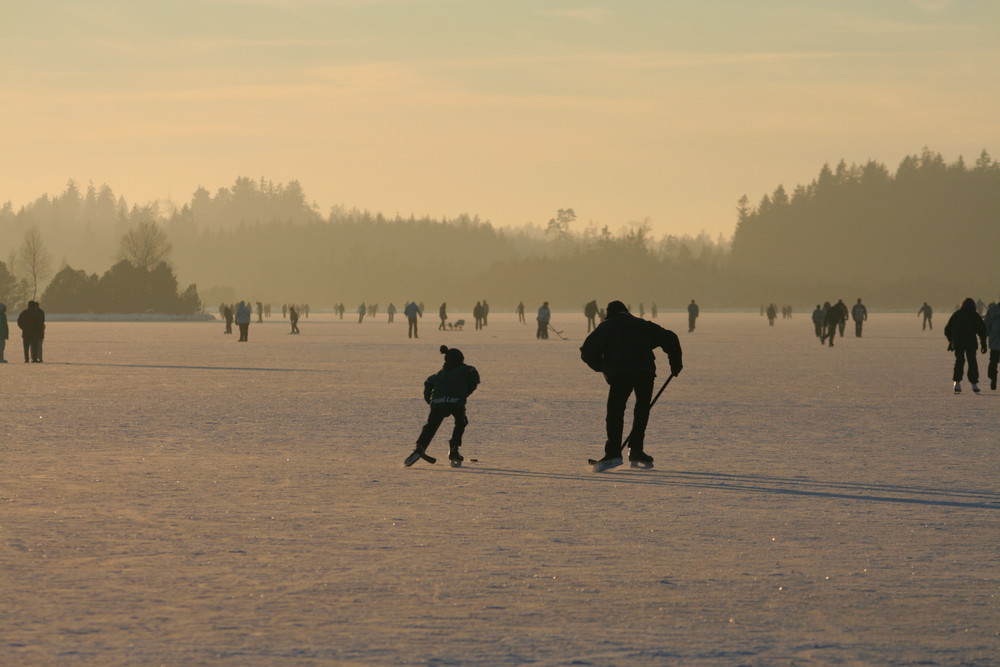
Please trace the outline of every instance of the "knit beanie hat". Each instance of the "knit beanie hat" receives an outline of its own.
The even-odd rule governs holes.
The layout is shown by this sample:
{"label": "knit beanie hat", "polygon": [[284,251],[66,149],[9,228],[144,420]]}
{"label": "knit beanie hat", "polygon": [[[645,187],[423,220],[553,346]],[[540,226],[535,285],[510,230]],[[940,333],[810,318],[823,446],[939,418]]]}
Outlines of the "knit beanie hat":
{"label": "knit beanie hat", "polygon": [[448,348],[444,345],[440,345],[440,352],[445,355],[445,363],[460,364],[464,362],[464,355],[458,348]]}
{"label": "knit beanie hat", "polygon": [[608,316],[614,315],[619,313],[628,312],[627,308],[623,302],[616,300],[610,302],[607,307],[606,311]]}

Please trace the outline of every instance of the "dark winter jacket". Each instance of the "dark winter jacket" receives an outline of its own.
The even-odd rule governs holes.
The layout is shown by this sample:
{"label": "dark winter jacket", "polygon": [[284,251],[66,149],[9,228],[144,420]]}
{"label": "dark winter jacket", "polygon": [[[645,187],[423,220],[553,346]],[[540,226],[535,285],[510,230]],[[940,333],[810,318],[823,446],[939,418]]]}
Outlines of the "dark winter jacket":
{"label": "dark winter jacket", "polygon": [[424,384],[424,400],[428,403],[465,403],[468,396],[472,394],[480,383],[480,377],[476,368],[461,362],[457,363],[447,361],[441,371],[427,378]]}
{"label": "dark winter jacket", "polygon": [[44,311],[40,308],[38,303],[34,301],[29,301],[27,309],[20,313],[17,320],[18,327],[22,330],[22,338],[29,340],[35,339],[40,340],[44,339],[45,323]]}
{"label": "dark winter jacket", "polygon": [[951,346],[957,349],[968,349],[977,347],[977,337],[980,346],[986,347],[987,333],[985,323],[976,310],[976,303],[971,299],[966,299],[959,310],[952,315],[944,329],[944,333]]}
{"label": "dark winter jacket", "polygon": [[668,355],[672,374],[678,375],[682,368],[682,350],[677,335],[653,322],[636,317],[626,311],[608,315],[585,340],[581,349],[581,358],[591,369],[603,373],[609,378],[620,376],[655,373],[656,368],[653,350],[659,347]]}

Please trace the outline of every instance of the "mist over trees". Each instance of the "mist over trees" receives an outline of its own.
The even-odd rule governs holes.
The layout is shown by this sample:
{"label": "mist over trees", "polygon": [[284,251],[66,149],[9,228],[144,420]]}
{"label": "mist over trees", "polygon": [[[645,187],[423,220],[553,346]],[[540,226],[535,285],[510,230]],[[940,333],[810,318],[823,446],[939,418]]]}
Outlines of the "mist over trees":
{"label": "mist over trees", "polygon": [[[753,308],[766,301],[804,306],[831,299],[861,297],[880,308],[914,308],[926,299],[945,308],[967,295],[995,298],[1000,294],[1000,277],[989,254],[1000,233],[1000,166],[984,151],[971,167],[960,158],[950,165],[938,154],[927,150],[903,160],[894,173],[874,160],[861,165],[823,166],[813,182],[787,190],[781,185],[752,206],[747,196],[735,205],[733,237],[653,236],[648,220],[613,227],[582,221],[571,207],[546,214],[547,224],[502,229],[468,214],[452,219],[415,218],[335,207],[324,217],[295,180],[285,185],[243,177],[213,193],[200,187],[188,203],[159,202],[131,205],[106,186],[89,185],[83,193],[73,180],[55,197],[44,195],[15,211],[10,202],[0,207],[0,250],[15,260],[33,229],[50,257],[59,259],[54,292],[43,294],[48,312],[63,312],[108,276],[107,289],[130,270],[143,271],[150,281],[163,265],[174,282],[173,296],[188,305],[198,296],[213,309],[221,301],[308,302],[316,308],[343,302],[352,308],[358,303],[448,302],[460,310],[485,297],[499,311],[523,301],[531,309],[547,299],[557,309],[575,309],[591,299],[655,303],[662,309],[681,308],[694,297],[706,308]],[[31,281],[22,261],[0,264],[0,300],[31,290]],[[138,307],[117,293],[116,298],[91,296],[105,307]],[[200,287],[177,293],[175,276]]]}

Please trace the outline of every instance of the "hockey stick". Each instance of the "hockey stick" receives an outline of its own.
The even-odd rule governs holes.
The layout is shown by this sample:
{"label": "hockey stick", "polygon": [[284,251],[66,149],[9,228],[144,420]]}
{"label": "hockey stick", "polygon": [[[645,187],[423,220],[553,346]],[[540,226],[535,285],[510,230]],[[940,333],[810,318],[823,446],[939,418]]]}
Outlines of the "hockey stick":
{"label": "hockey stick", "polygon": [[563,336],[561,331],[556,330],[551,324],[548,324],[549,329],[556,333],[558,337],[562,340],[567,340],[569,339]]}
{"label": "hockey stick", "polygon": [[[649,405],[649,410],[653,407],[668,385],[675,375],[671,374],[668,377],[652,400]],[[620,453],[624,451],[630,440],[632,433],[630,432],[628,436],[623,441],[620,449]],[[588,464],[593,465],[598,462],[596,459],[588,459]]]}

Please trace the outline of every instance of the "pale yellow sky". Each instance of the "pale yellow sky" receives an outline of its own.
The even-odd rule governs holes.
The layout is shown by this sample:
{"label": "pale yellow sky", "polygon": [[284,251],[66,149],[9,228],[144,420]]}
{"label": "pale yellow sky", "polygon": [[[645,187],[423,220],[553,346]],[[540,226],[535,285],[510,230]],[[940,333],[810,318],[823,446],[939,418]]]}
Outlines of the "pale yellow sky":
{"label": "pale yellow sky", "polygon": [[796,0],[718,1],[627,0],[579,2],[452,0],[36,0],[0,0],[0,199],[19,207],[43,193],[60,193],[68,179],[109,185],[134,204],[167,197],[184,204],[199,185],[213,191],[243,176],[285,182],[296,178],[325,214],[333,204],[407,215],[455,216],[466,211],[499,225],[543,224],[561,208],[574,208],[580,222],[617,227],[648,218],[656,233],[732,233],[737,199],[745,193],[755,202],[782,183],[788,188],[812,180],[824,162],[880,160],[893,170],[901,158],[927,147],[953,162],[961,154],[971,163],[983,149],[1000,156],[1000,2],[985,0],[871,0],[825,3]]}

